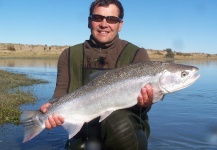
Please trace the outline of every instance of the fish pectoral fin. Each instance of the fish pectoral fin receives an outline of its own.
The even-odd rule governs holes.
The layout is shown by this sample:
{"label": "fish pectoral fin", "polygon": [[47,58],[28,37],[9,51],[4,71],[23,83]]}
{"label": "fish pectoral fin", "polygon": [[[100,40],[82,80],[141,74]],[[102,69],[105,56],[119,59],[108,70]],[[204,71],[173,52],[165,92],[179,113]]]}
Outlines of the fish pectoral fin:
{"label": "fish pectoral fin", "polygon": [[65,120],[63,124],[62,123],[63,128],[67,131],[69,135],[69,139],[76,135],[80,130],[82,127],[84,123],[84,122],[79,121],[73,122]]}
{"label": "fish pectoral fin", "polygon": [[110,111],[107,111],[103,114],[100,116],[100,118],[99,122],[103,121],[103,120],[109,116],[113,111],[114,110]]}
{"label": "fish pectoral fin", "polygon": [[160,100],[162,100],[162,102],[165,96],[164,94]]}
{"label": "fish pectoral fin", "polygon": [[153,103],[155,103],[159,101],[159,100],[163,100],[163,99],[165,95],[163,92],[159,92],[154,94]]}

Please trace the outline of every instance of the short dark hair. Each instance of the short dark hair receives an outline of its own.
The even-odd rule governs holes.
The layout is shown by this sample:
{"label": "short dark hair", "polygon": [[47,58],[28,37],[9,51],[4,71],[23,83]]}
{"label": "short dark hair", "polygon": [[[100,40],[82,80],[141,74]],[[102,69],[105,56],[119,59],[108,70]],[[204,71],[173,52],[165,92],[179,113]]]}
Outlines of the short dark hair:
{"label": "short dark hair", "polygon": [[119,16],[118,17],[122,19],[123,19],[124,15],[124,10],[122,5],[121,2],[120,2],[117,0],[96,0],[93,2],[92,3],[90,7],[90,10],[89,15],[92,15],[93,11],[96,6],[104,6],[105,7],[111,5],[109,4],[113,4],[117,6],[119,10]]}

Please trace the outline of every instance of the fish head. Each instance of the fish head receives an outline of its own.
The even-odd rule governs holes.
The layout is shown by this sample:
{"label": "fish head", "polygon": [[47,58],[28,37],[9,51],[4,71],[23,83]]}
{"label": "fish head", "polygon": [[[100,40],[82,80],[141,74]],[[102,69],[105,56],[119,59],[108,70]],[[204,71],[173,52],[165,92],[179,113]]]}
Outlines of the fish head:
{"label": "fish head", "polygon": [[171,93],[185,88],[189,86],[195,82],[200,76],[200,74],[198,74],[198,70],[199,70],[197,67],[185,65],[179,64],[171,64],[167,66],[161,75],[159,79],[159,85],[164,94]]}

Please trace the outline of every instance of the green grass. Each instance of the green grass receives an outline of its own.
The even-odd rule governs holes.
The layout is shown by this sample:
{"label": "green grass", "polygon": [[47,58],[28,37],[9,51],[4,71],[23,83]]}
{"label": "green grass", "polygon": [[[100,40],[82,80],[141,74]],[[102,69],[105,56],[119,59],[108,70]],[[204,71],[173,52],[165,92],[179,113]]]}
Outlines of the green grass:
{"label": "green grass", "polygon": [[22,104],[33,102],[37,99],[36,98],[30,91],[25,92],[19,89],[18,87],[23,86],[27,86],[35,84],[43,83],[47,83],[46,81],[35,79],[28,78],[27,76],[23,74],[19,74],[11,73],[6,71],[0,70],[0,125],[7,123],[19,124],[19,117],[21,113],[21,111],[18,107]]}

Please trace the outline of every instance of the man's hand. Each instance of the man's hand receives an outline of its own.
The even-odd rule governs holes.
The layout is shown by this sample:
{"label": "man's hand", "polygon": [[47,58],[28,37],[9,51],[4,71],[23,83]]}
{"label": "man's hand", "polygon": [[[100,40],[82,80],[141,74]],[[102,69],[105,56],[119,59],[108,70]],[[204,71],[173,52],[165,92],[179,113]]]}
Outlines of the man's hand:
{"label": "man's hand", "polygon": [[[47,129],[51,129],[64,123],[64,118],[60,116],[53,114],[47,118],[49,119],[45,121],[45,125]],[[40,111],[44,113],[46,113],[47,109],[51,104],[50,103],[46,103],[40,107]]]}
{"label": "man's hand", "polygon": [[141,90],[141,91],[138,97],[138,102],[137,104],[142,107],[150,107],[153,103],[152,104],[153,98],[153,91],[151,86],[149,85],[145,85]]}

